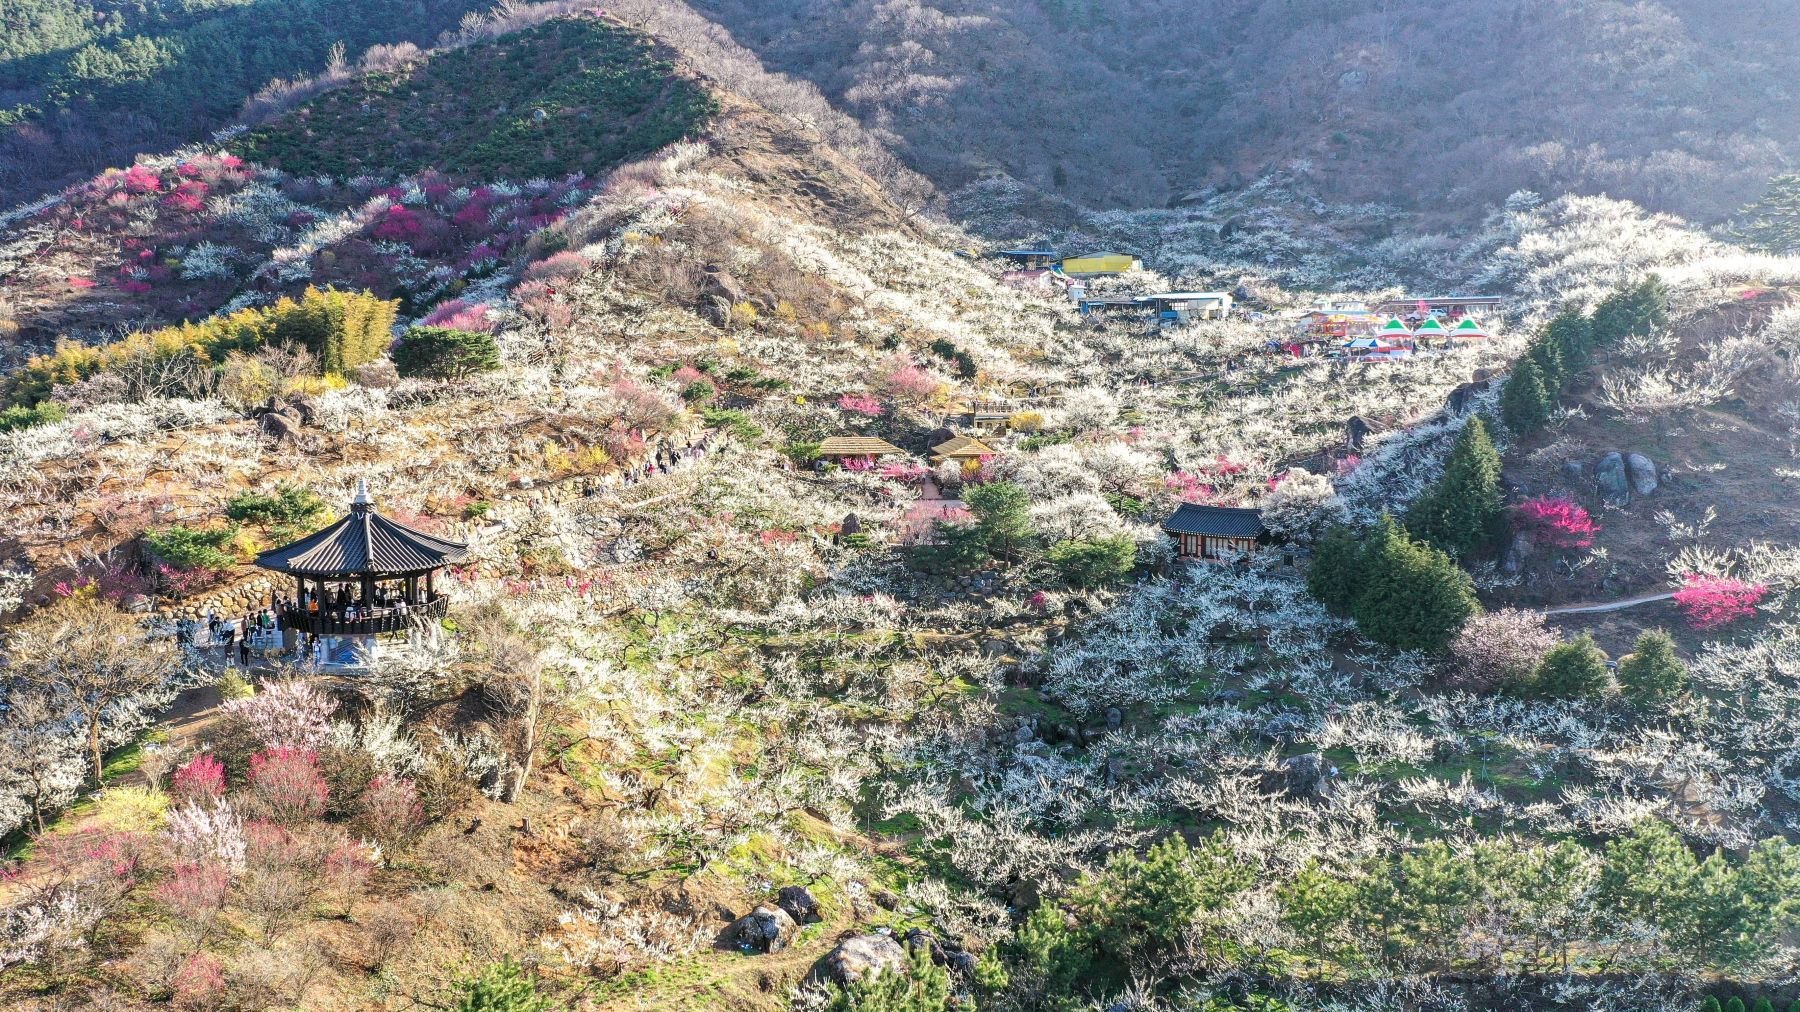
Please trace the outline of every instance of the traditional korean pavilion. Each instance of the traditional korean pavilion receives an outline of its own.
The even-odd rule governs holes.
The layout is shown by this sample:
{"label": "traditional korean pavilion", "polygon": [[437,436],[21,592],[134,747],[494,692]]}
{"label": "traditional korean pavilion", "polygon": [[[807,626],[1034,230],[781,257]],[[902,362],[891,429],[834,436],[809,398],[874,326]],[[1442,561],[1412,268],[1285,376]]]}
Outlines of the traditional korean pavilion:
{"label": "traditional korean pavilion", "polygon": [[379,514],[365,481],[359,480],[348,516],[291,544],[257,555],[256,566],[294,577],[296,591],[293,604],[284,615],[284,626],[317,637],[366,637],[412,629],[416,620],[442,618],[448,601],[435,591],[435,571],[467,557],[467,545],[428,534]]}

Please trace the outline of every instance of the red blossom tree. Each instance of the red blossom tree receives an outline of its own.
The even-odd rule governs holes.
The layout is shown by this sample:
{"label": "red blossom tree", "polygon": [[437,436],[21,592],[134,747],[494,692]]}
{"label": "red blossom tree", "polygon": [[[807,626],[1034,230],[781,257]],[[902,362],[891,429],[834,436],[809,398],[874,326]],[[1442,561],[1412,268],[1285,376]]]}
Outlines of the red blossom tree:
{"label": "red blossom tree", "polygon": [[884,413],[885,409],[880,400],[868,394],[844,394],[837,400],[837,406],[842,410],[849,413],[870,417],[878,417]]}
{"label": "red blossom tree", "polygon": [[319,768],[317,753],[307,748],[275,747],[251,756],[249,776],[251,799],[257,812],[278,823],[289,825],[323,816],[329,796],[329,788]]}
{"label": "red blossom tree", "polygon": [[1591,545],[1600,528],[1585,509],[1564,497],[1541,497],[1519,504],[1514,510],[1515,521],[1521,530],[1532,534],[1537,541],[1563,548],[1584,548]]}
{"label": "red blossom tree", "polygon": [[1688,573],[1683,576],[1683,587],[1674,594],[1674,600],[1683,610],[1691,627],[1697,630],[1709,630],[1718,628],[1753,614],[1767,592],[1767,585],[1727,577]]}
{"label": "red blossom tree", "polygon": [[174,804],[196,804],[206,808],[225,794],[226,776],[223,764],[211,754],[202,752],[177,769],[172,778],[170,791]]}
{"label": "red blossom tree", "polygon": [[393,846],[408,839],[423,821],[423,810],[414,781],[384,773],[373,778],[364,789],[360,801],[359,821],[363,830],[385,846]]}
{"label": "red blossom tree", "polygon": [[219,959],[205,952],[198,952],[188,958],[175,975],[171,983],[174,1006],[186,1012],[208,1012],[222,1007],[226,996],[226,984],[223,964]]}

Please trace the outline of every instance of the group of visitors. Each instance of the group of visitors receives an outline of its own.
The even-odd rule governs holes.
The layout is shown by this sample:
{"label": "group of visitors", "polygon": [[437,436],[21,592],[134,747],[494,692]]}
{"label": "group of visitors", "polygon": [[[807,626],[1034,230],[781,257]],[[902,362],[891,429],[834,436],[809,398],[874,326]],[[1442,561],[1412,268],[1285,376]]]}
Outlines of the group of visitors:
{"label": "group of visitors", "polygon": [[654,451],[646,455],[641,463],[632,465],[616,473],[610,473],[584,483],[584,493],[590,497],[620,487],[630,487],[657,477],[666,475],[685,466],[702,460],[719,448],[723,438],[718,430],[707,430],[694,440],[679,446],[666,442],[659,443]]}
{"label": "group of visitors", "polygon": [[277,636],[283,625],[278,607],[267,606],[238,616],[221,615],[215,608],[209,608],[203,618],[179,620],[176,624],[176,638],[178,643],[204,649],[223,649],[228,659],[235,655],[240,663],[248,664],[254,641],[263,640],[261,647],[266,648],[267,642]]}
{"label": "group of visitors", "polygon": [[416,601],[409,599],[405,593],[392,591],[388,586],[376,585],[372,599],[364,599],[353,590],[342,586],[320,595],[304,591],[297,600],[286,598],[280,600],[278,606],[288,610],[305,611],[313,616],[321,614],[333,621],[350,621],[394,615],[404,617],[411,615],[413,611],[427,603],[426,590],[420,586]]}

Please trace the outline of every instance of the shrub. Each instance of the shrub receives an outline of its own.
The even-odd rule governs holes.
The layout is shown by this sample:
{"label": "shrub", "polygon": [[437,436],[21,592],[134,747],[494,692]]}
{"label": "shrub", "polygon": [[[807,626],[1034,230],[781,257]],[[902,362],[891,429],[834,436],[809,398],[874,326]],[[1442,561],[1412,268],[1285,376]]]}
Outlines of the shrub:
{"label": "shrub", "polygon": [[1673,638],[1664,630],[1646,630],[1637,637],[1631,654],[1620,660],[1617,673],[1622,692],[1628,699],[1640,705],[1650,705],[1662,702],[1685,693],[1688,686],[1688,669],[1676,652]]}
{"label": "shrub", "polygon": [[1126,534],[1101,539],[1061,541],[1047,552],[1047,559],[1071,586],[1082,588],[1098,587],[1127,575],[1136,561],[1137,544]]}
{"label": "shrub", "polygon": [[1590,546],[1600,529],[1585,509],[1564,497],[1542,497],[1519,504],[1514,510],[1515,519],[1520,529],[1532,533],[1537,541],[1563,548],[1584,548]]}
{"label": "shrub", "polygon": [[32,406],[15,405],[0,412],[0,432],[11,432],[62,421],[67,418],[67,411],[62,405],[49,401],[44,401]]}
{"label": "shrub", "polygon": [[226,868],[215,861],[195,863],[177,863],[156,890],[157,899],[165,905],[176,920],[178,927],[197,937],[204,937],[215,917],[224,906],[229,886],[229,876]]}
{"label": "shrub", "polygon": [[711,402],[717,395],[717,388],[709,381],[702,378],[693,380],[683,387],[680,393],[682,400],[690,405]]}
{"label": "shrub", "polygon": [[1529,688],[1530,693],[1545,697],[1571,699],[1596,697],[1604,693],[1608,686],[1606,658],[1588,634],[1562,643],[1547,652],[1532,676]]}
{"label": "shrub", "polygon": [[312,523],[324,510],[324,503],[318,495],[310,490],[293,486],[282,485],[272,494],[268,495],[246,491],[233,496],[226,504],[226,515],[234,521],[242,523],[299,527]]}
{"label": "shrub", "polygon": [[1674,594],[1674,600],[1684,611],[1692,628],[1699,630],[1716,629],[1753,614],[1766,593],[1768,587],[1732,578],[1689,573],[1683,577],[1683,587]]}
{"label": "shrub", "polygon": [[201,863],[214,862],[234,873],[243,868],[246,856],[246,840],[242,820],[229,802],[220,798],[208,806],[193,804],[168,811],[162,834],[177,863]]}
{"label": "shrub", "polygon": [[1045,422],[1043,413],[1033,410],[1025,410],[1014,413],[1010,416],[1007,423],[1010,430],[1030,434],[1039,432],[1043,429]]}
{"label": "shrub", "polygon": [[[745,412],[735,409],[701,408],[699,413],[704,424],[709,428],[722,429],[730,433],[732,438],[745,445],[753,445],[759,443],[764,435],[760,426],[756,425]],[[816,455],[816,443],[814,449]]]}
{"label": "shrub", "polygon": [[223,797],[226,784],[224,765],[209,753],[202,752],[177,769],[171,781],[170,792],[173,803],[206,806]]}
{"label": "shrub", "polygon": [[547,1012],[550,1006],[548,1001],[537,994],[535,985],[518,964],[508,958],[459,983],[456,988],[455,1012]]}
{"label": "shrub", "polygon": [[319,769],[317,753],[307,748],[275,747],[251,756],[249,779],[251,803],[259,814],[277,823],[287,825],[318,818],[324,813],[329,795],[328,785]]}
{"label": "shrub", "polygon": [[1467,619],[1450,644],[1454,666],[1448,683],[1453,687],[1476,693],[1527,685],[1544,655],[1559,642],[1556,634],[1546,627],[1544,617],[1540,612],[1503,609],[1495,612],[1474,615]]}
{"label": "shrub", "polygon": [[477,373],[498,369],[500,365],[498,346],[492,334],[474,331],[428,326],[416,326],[409,329],[393,350],[393,359],[398,372],[403,377],[419,377],[444,380],[460,380]]}
{"label": "shrub", "polygon": [[557,280],[582,275],[592,266],[591,262],[577,253],[569,251],[562,251],[527,266],[520,276],[523,281],[544,281]]}
{"label": "shrub", "polygon": [[238,530],[236,526],[203,530],[180,525],[148,531],[144,534],[145,545],[152,555],[179,570],[190,571],[201,570],[220,571],[232,568],[237,564],[237,557],[225,548],[237,538]]}

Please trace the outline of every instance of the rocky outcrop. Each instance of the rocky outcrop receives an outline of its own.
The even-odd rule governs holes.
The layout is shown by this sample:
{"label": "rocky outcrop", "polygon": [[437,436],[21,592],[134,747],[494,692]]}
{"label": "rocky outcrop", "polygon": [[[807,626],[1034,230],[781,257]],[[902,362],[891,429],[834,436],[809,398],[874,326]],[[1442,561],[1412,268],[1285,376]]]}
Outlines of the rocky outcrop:
{"label": "rocky outcrop", "polygon": [[1326,794],[1328,778],[1328,765],[1322,753],[1313,752],[1295,756],[1282,760],[1277,769],[1280,789],[1290,796],[1310,800],[1321,798]]}
{"label": "rocky outcrop", "polygon": [[799,886],[785,886],[778,891],[776,904],[798,924],[814,923],[821,920],[818,902],[806,888]]}
{"label": "rocky outcrop", "polygon": [[907,958],[903,947],[892,937],[880,934],[854,935],[844,940],[819,961],[813,970],[816,977],[842,985],[848,985],[872,974],[906,972]]}
{"label": "rocky outcrop", "polygon": [[1633,452],[1626,455],[1625,461],[1633,490],[1639,497],[1652,495],[1659,486],[1657,468],[1653,461],[1643,454]]}
{"label": "rocky outcrop", "polygon": [[799,930],[795,919],[780,907],[768,904],[760,904],[749,913],[735,921],[724,930],[719,939],[721,944],[748,952],[775,953],[787,947]]}
{"label": "rocky outcrop", "polygon": [[1352,453],[1360,453],[1364,450],[1366,438],[1376,431],[1372,425],[1361,416],[1352,416],[1345,424],[1345,440],[1346,446]]}
{"label": "rocky outcrop", "polygon": [[1476,397],[1490,389],[1492,381],[1488,379],[1481,379],[1462,384],[1453,389],[1447,401],[1446,408],[1452,416],[1461,416],[1468,413]]}
{"label": "rocky outcrop", "polygon": [[1631,496],[1631,487],[1624,455],[1616,451],[1605,453],[1595,464],[1595,477],[1601,496],[1609,505],[1622,506],[1629,503]]}

